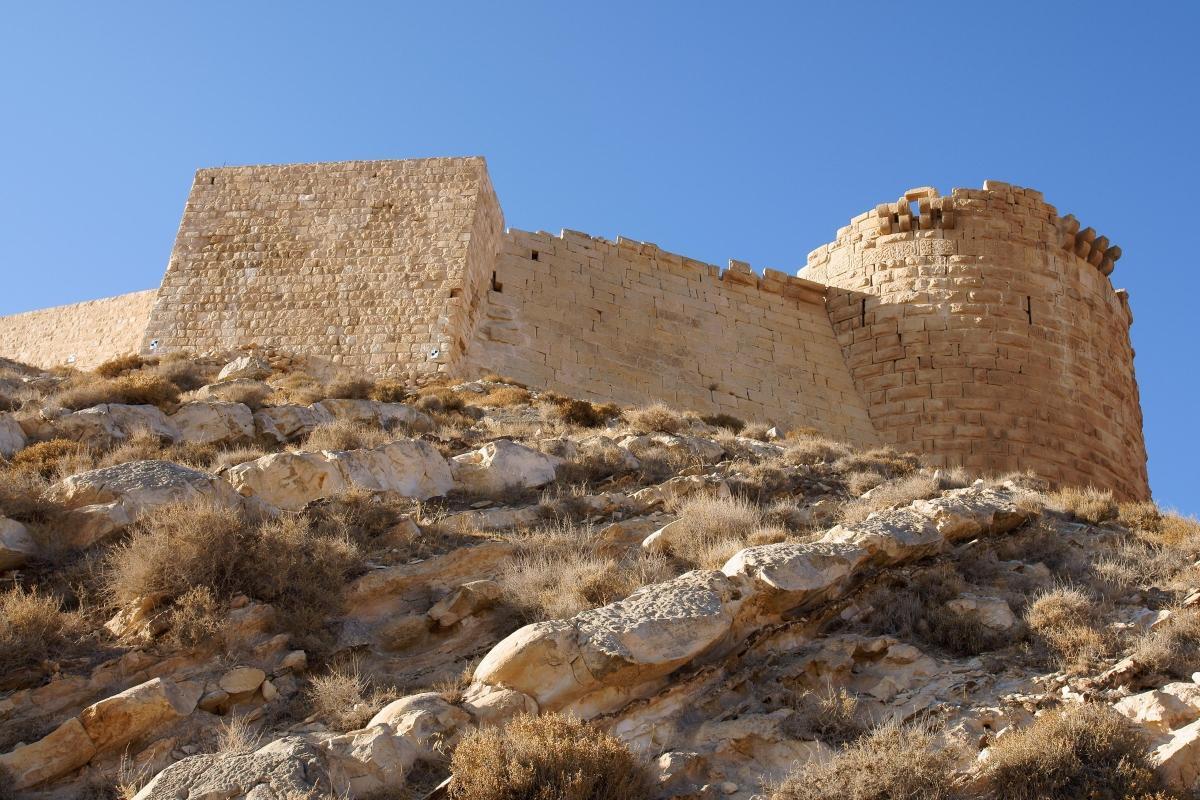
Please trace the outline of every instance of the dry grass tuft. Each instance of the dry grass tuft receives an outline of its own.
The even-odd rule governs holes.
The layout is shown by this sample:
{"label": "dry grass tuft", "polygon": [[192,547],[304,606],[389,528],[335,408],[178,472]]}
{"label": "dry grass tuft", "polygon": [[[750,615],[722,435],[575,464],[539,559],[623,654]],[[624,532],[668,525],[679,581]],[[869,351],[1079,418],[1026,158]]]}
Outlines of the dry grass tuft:
{"label": "dry grass tuft", "polygon": [[1111,645],[1099,626],[1101,613],[1094,600],[1082,588],[1060,587],[1040,593],[1026,610],[1025,619],[1030,629],[1064,667],[1078,669],[1084,668],[1106,653]]}
{"label": "dry grass tuft", "polygon": [[405,402],[410,398],[411,392],[408,387],[402,382],[390,379],[384,379],[376,381],[369,394],[369,399],[380,402],[391,403]]}
{"label": "dry grass tuft", "polygon": [[1200,660],[1200,610],[1193,608],[1176,609],[1166,623],[1146,634],[1135,643],[1131,654],[1136,662],[1153,672],[1167,674],[1180,678],[1190,678]]}
{"label": "dry grass tuft", "polygon": [[0,470],[0,515],[28,523],[54,522],[64,512],[61,507],[46,497],[48,482],[35,472],[17,469]]}
{"label": "dry grass tuft", "polygon": [[448,796],[453,800],[646,800],[653,795],[652,786],[645,767],[621,741],[572,717],[546,714],[536,717],[521,715],[502,728],[486,728],[472,731],[456,748],[451,761],[452,781]]}
{"label": "dry grass tuft", "polygon": [[567,425],[585,428],[592,428],[603,427],[612,419],[620,418],[622,414],[620,407],[612,403],[598,404],[583,400],[568,398],[559,398],[552,404],[552,413],[558,420]]}
{"label": "dry grass tuft", "polygon": [[857,695],[844,688],[834,689],[830,687],[822,692],[805,691],[793,700],[792,706],[799,714],[788,726],[796,738],[809,739],[814,738],[831,745],[845,744],[858,738],[865,729],[859,719],[859,700]]}
{"label": "dry grass tuft", "polygon": [[1001,736],[992,747],[983,774],[996,800],[1076,800],[1080,798],[1126,798],[1132,800],[1151,800],[1157,796],[1157,785],[1145,741],[1126,719],[1106,706],[1089,704],[1071,706],[1039,716],[1031,726]]}
{"label": "dry grass tuft", "polygon": [[300,514],[264,521],[249,519],[237,511],[196,502],[168,505],[153,510],[140,521],[127,540],[110,551],[105,579],[106,593],[121,606],[152,595],[172,604],[197,588],[206,590],[221,604],[239,592],[278,607],[288,627],[300,635],[324,633],[324,618],[337,608],[346,578],[360,563],[359,551],[352,541],[311,531],[308,518]]}
{"label": "dry grass tuft", "polygon": [[45,479],[54,479],[79,471],[85,471],[88,467],[77,469],[85,464],[90,465],[90,459],[87,454],[87,448],[82,444],[66,439],[53,439],[29,445],[14,455],[10,463],[12,468],[34,473]]}
{"label": "dry grass tuft", "polygon": [[747,545],[752,534],[764,524],[764,512],[759,506],[741,499],[695,496],[684,501],[679,508],[679,518],[667,532],[667,550],[674,557],[692,568],[718,569],[735,553]]}
{"label": "dry grass tuft", "polygon": [[75,643],[85,629],[84,620],[79,615],[63,611],[60,601],[56,598],[17,588],[0,593],[0,680],[13,677],[20,671],[38,667],[48,658]]}
{"label": "dry grass tuft", "polygon": [[1089,487],[1085,488],[1069,487],[1047,495],[1047,507],[1065,513],[1092,524],[1097,524],[1117,518],[1119,511],[1118,506],[1110,491]]}
{"label": "dry grass tuft", "polygon": [[518,549],[499,576],[506,604],[528,622],[569,618],[580,612],[622,599],[641,586],[669,579],[675,574],[665,558],[639,554],[624,562],[614,557],[598,554],[593,548],[595,537],[590,529],[561,524],[529,533],[517,541]]}
{"label": "dry grass tuft", "polygon": [[393,441],[395,437],[382,429],[345,419],[340,419],[319,425],[310,432],[299,449],[307,451],[326,450],[352,450],[373,448]]}
{"label": "dry grass tuft", "polygon": [[891,479],[904,476],[914,471],[919,463],[917,456],[910,453],[899,453],[888,446],[859,453],[852,453],[839,457],[834,463],[834,468],[841,473],[864,472],[875,472],[887,479]]}
{"label": "dry grass tuft", "polygon": [[841,521],[848,524],[863,521],[872,513],[907,505],[918,499],[929,499],[937,495],[944,489],[953,488],[948,483],[930,474],[915,473],[909,476],[875,486],[868,497],[860,497],[845,504],[841,510]]}
{"label": "dry grass tuft", "polygon": [[68,380],[60,391],[54,395],[53,400],[66,409],[77,410],[107,403],[138,405],[154,405],[166,411],[172,411],[178,403],[181,390],[177,385],[161,375],[143,372],[133,372],[109,379],[82,373]]}
{"label": "dry grass tuft", "polygon": [[324,391],[324,398],[333,399],[345,399],[364,400],[369,399],[375,385],[374,381],[366,378],[356,377],[352,378],[338,378],[326,385]]}
{"label": "dry grass tuft", "polygon": [[683,429],[685,422],[681,413],[661,402],[655,403],[637,408],[629,409],[624,412],[624,418],[632,429],[642,433],[662,432],[670,434],[677,434]]}
{"label": "dry grass tuft", "polygon": [[736,434],[740,432],[746,427],[746,423],[738,417],[725,413],[719,413],[717,414],[707,415],[701,416],[701,420],[707,424],[715,427],[724,428]]}
{"label": "dry grass tuft", "polygon": [[849,447],[843,444],[832,441],[818,435],[789,436],[790,444],[784,452],[784,462],[793,465],[812,465],[820,463],[831,463],[848,455],[850,451]]}
{"label": "dry grass tuft", "polygon": [[126,373],[138,370],[147,365],[147,361],[135,353],[119,356],[104,362],[94,369],[94,373],[103,378],[115,378]]}
{"label": "dry grass tuft", "polygon": [[361,673],[357,661],[332,666],[325,675],[313,676],[305,693],[307,699],[314,713],[325,723],[338,730],[346,731],[360,728],[373,716],[374,710],[367,697],[371,681]]}
{"label": "dry grass tuft", "polygon": [[889,721],[845,748],[828,760],[811,762],[802,767],[771,794],[771,800],[948,800],[956,794],[955,749],[939,744],[933,734],[925,727],[905,727]]}
{"label": "dry grass tuft", "polygon": [[493,389],[476,401],[479,405],[487,407],[508,407],[528,405],[533,397],[527,389],[515,386],[501,386]]}

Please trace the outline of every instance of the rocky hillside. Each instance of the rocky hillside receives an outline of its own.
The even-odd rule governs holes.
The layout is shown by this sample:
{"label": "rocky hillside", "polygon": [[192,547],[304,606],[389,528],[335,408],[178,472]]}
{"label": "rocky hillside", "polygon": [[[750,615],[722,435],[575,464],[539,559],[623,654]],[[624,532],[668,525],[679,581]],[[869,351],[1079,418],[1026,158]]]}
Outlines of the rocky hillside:
{"label": "rocky hillside", "polygon": [[884,449],[860,452],[804,429],[784,430],[653,407],[621,409],[539,392],[498,378],[427,386],[339,379],[279,353],[244,353],[222,358],[118,360],[87,374],[0,362],[0,797],[264,800],[441,797],[463,800],[635,800],[657,798],[1159,798],[1192,796],[1200,770],[1200,524],[1142,504],[1119,505],[1095,489],[1050,490],[1028,475],[976,476],[924,467],[917,457]]}

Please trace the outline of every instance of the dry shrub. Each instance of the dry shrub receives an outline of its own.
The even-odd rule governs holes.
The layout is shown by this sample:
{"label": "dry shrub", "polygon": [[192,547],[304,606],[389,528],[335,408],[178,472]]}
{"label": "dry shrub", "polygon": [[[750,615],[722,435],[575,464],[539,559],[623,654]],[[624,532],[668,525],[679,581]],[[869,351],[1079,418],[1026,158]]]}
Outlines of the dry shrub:
{"label": "dry shrub", "polygon": [[1134,660],[1152,672],[1168,674],[1180,678],[1190,678],[1200,660],[1200,610],[1193,608],[1176,609],[1170,618],[1156,629],[1147,633],[1137,641],[1131,654]]}
{"label": "dry shrub", "polygon": [[1118,506],[1117,521],[1123,526],[1134,531],[1156,531],[1161,523],[1162,515],[1157,505],[1150,501],[1119,502]]}
{"label": "dry shrub", "polygon": [[448,796],[453,800],[647,800],[654,795],[645,767],[621,741],[572,717],[545,714],[538,717],[523,715],[516,717],[505,726],[479,729],[468,734],[455,750],[451,762],[452,781]]}
{"label": "dry shrub", "polygon": [[180,647],[189,648],[194,647],[208,640],[218,633],[221,610],[221,604],[208,586],[193,586],[174,601],[168,612],[168,624],[172,641]]}
{"label": "dry shrub", "polygon": [[984,625],[976,616],[958,613],[947,607],[948,603],[971,589],[953,563],[943,562],[932,566],[894,573],[866,595],[865,602],[871,609],[862,624],[874,635],[886,634],[942,649],[958,656],[971,656],[1005,647],[1020,638],[1024,632],[1018,624],[1007,630],[994,630]]}
{"label": "dry shrub", "polygon": [[707,424],[715,427],[724,428],[736,434],[742,431],[746,424],[744,421],[737,417],[726,413],[719,413],[717,414],[705,415],[701,416],[701,420]]}
{"label": "dry shrub", "polygon": [[466,408],[463,398],[448,388],[439,387],[427,391],[423,391],[415,404],[417,408],[432,413],[437,412],[444,413],[461,412]]}
{"label": "dry shrub", "polygon": [[320,382],[306,373],[299,371],[294,371],[276,378],[272,378],[272,384],[275,390],[274,394],[278,402],[307,405],[317,402],[325,397],[324,388]]}
{"label": "dry shrub", "polygon": [[325,675],[313,676],[305,693],[308,702],[315,714],[333,728],[344,731],[359,729],[373,716],[374,709],[367,699],[371,681],[361,673],[357,662],[352,661],[332,666]]}
{"label": "dry shrub", "polygon": [[941,481],[935,476],[917,473],[910,476],[875,486],[868,497],[859,497],[841,507],[841,521],[848,524],[863,521],[872,513],[910,504],[915,500],[933,498],[943,489]]}
{"label": "dry shrub", "polygon": [[186,354],[174,353],[163,357],[158,365],[154,368],[154,372],[175,384],[183,391],[193,391],[216,380],[220,368],[214,364],[205,363],[189,358]]}
{"label": "dry shrub", "polygon": [[1101,613],[1092,597],[1080,588],[1065,586],[1040,593],[1026,610],[1025,619],[1031,631],[1065,667],[1082,668],[1093,662],[1110,649],[1107,637],[1099,628]]}
{"label": "dry shrub", "polygon": [[73,472],[73,467],[89,461],[86,447],[80,443],[65,439],[53,439],[33,444],[24,448],[14,455],[11,461],[11,466],[16,469],[32,472],[46,479],[54,479]]}
{"label": "dry shrub", "polygon": [[143,358],[135,354],[119,356],[104,362],[94,369],[94,373],[103,378],[115,378],[123,374],[140,369],[148,363]]}
{"label": "dry shrub", "polygon": [[745,426],[741,432],[741,436],[763,442],[767,442],[771,439],[768,433],[770,429],[766,424],[760,423],[752,423]]}
{"label": "dry shrub", "polygon": [[173,410],[179,400],[180,388],[165,377],[151,373],[136,372],[109,379],[88,375],[82,375],[68,381],[62,390],[54,396],[54,400],[65,409],[77,410],[107,403],[138,405],[154,405],[168,411]]}
{"label": "dry shrub", "polygon": [[593,548],[595,538],[592,530],[563,524],[529,533],[517,541],[518,549],[509,559],[498,579],[502,586],[505,603],[528,622],[569,618],[580,612],[622,599],[641,586],[670,578],[674,574],[665,559],[640,553],[623,562],[612,556],[598,554]]}
{"label": "dry shrub", "polygon": [[308,435],[300,448],[307,451],[328,450],[338,451],[375,448],[391,441],[395,438],[382,429],[343,418],[316,426]]}
{"label": "dry shrub", "polygon": [[788,724],[789,731],[796,739],[816,739],[830,745],[844,744],[858,738],[863,732],[863,726],[859,719],[859,703],[858,696],[844,688],[834,689],[830,687],[822,692],[805,691],[793,700],[792,706],[798,713]]}
{"label": "dry shrub", "polygon": [[842,478],[847,491],[851,496],[859,497],[885,482],[887,478],[879,472],[872,470],[850,472]]}
{"label": "dry shrub", "polygon": [[677,434],[684,426],[684,419],[681,413],[660,402],[656,402],[649,405],[626,410],[623,416],[633,430],[643,433],[662,432],[670,434]]}
{"label": "dry shrub", "polygon": [[269,454],[260,448],[250,447],[246,448],[236,448],[219,452],[210,466],[214,471],[219,472],[230,467],[258,459]]}
{"label": "dry shrub", "polygon": [[390,379],[383,379],[375,382],[369,393],[369,399],[386,403],[406,402],[411,393],[406,385],[402,382]]}
{"label": "dry shrub", "polygon": [[562,398],[562,400],[554,405],[554,414],[564,424],[586,428],[594,428],[606,426],[609,420],[621,417],[622,413],[620,407],[612,403],[596,404],[588,401],[570,398]]}
{"label": "dry shrub", "polygon": [[217,735],[216,752],[221,755],[236,755],[250,753],[258,749],[261,743],[262,732],[255,729],[252,723],[244,716],[232,716],[222,721]]}
{"label": "dry shrub", "polygon": [[75,644],[85,629],[84,621],[79,615],[62,611],[60,599],[17,588],[0,593],[0,681],[12,677],[18,672],[40,666],[42,662]]}
{"label": "dry shrub", "polygon": [[215,445],[202,443],[185,441],[173,444],[165,444],[157,435],[145,430],[134,431],[128,439],[96,460],[95,467],[106,467],[138,460],[166,460],[199,469],[206,469],[217,457],[218,451]]}
{"label": "dry shrub", "polygon": [[1092,524],[1096,524],[1115,519],[1118,514],[1118,506],[1110,491],[1089,487],[1085,488],[1069,487],[1047,495],[1047,507],[1065,513]]}
{"label": "dry shrub", "polygon": [[339,378],[329,383],[325,388],[324,397],[331,399],[348,399],[363,400],[370,399],[371,393],[375,386],[374,381],[356,376],[355,378]]}
{"label": "dry shrub", "polygon": [[684,500],[679,509],[679,518],[667,532],[667,549],[672,556],[693,568],[719,569],[734,553],[746,546],[751,535],[764,523],[763,510],[756,505],[741,499],[704,496],[694,496]]}
{"label": "dry shrub", "polygon": [[490,407],[506,407],[528,405],[533,397],[527,389],[515,386],[502,386],[493,389],[483,396],[477,401],[479,405]]}
{"label": "dry shrub", "polygon": [[833,465],[836,470],[843,473],[862,472],[875,472],[880,474],[886,479],[896,478],[909,474],[917,468],[919,460],[913,453],[899,453],[889,447],[882,447],[859,453],[853,453],[839,457]]}
{"label": "dry shrub", "polygon": [[346,576],[360,564],[359,552],[351,540],[312,532],[304,515],[292,515],[264,521],[250,518],[237,511],[198,501],[161,506],[144,516],[126,541],[111,550],[105,580],[107,593],[116,603],[124,605],[146,596],[158,596],[170,604],[197,588],[207,589],[220,603],[239,593],[276,605],[288,627],[300,634],[321,634],[325,616],[337,608]]}
{"label": "dry shrub", "polygon": [[950,800],[956,793],[955,748],[941,745],[927,728],[919,726],[907,727],[891,720],[851,744],[827,760],[810,762],[791,775],[771,794],[771,800],[918,800]]}
{"label": "dry shrub", "polygon": [[850,451],[849,447],[843,444],[832,441],[818,435],[789,436],[790,444],[784,452],[784,462],[793,465],[811,465],[821,463],[831,463],[848,455]]}
{"label": "dry shrub", "polygon": [[1157,785],[1146,742],[1126,718],[1104,705],[1087,704],[1071,706],[1041,715],[1028,727],[1002,735],[991,748],[982,774],[997,800],[1077,800],[1081,798],[1123,798],[1131,800],[1150,800],[1156,796]]}
{"label": "dry shrub", "polygon": [[223,385],[220,391],[220,396],[223,401],[231,403],[242,403],[254,411],[260,410],[275,393],[275,389],[269,385],[256,381],[235,382],[230,381],[227,385]]}
{"label": "dry shrub", "polygon": [[63,512],[62,507],[47,498],[46,493],[48,486],[46,480],[34,472],[16,469],[0,470],[0,515],[26,523],[54,522]]}

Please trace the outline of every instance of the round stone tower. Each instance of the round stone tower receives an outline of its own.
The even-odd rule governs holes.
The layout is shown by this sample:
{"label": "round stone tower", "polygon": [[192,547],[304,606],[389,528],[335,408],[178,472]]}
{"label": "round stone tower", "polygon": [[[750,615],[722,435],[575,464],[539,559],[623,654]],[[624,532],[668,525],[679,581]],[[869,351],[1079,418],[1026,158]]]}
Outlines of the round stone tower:
{"label": "round stone tower", "polygon": [[982,190],[955,189],[948,198],[927,187],[908,191],[902,198],[854,218],[833,242],[811,253],[800,276],[829,285],[827,308],[856,385],[883,440],[900,447],[925,452],[937,463],[997,472],[1028,469],[1058,484],[1106,487],[1125,500],[1149,498],[1141,413],[1129,335],[1132,319],[1126,291],[1114,289],[1109,278],[1121,250],[1045,202],[1040,192],[989,180]]}

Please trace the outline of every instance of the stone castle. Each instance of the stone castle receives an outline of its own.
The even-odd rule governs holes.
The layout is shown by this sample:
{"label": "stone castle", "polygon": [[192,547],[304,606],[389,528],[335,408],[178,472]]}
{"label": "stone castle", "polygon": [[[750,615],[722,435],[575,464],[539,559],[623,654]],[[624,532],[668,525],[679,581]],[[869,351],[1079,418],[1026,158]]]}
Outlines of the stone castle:
{"label": "stone castle", "polygon": [[619,236],[615,242],[564,229],[560,235],[507,229],[482,157],[201,169],[196,176],[160,289],[0,318],[0,354],[43,367],[71,364],[87,368],[122,353],[210,352],[257,346],[307,355],[348,371],[425,380],[439,373],[468,376],[491,372],[575,396],[628,403],[662,400],[677,406],[817,430],[861,445],[888,444],[925,453],[933,462],[995,472],[1027,468],[1056,483],[1105,486],[1125,498],[1149,497],[1140,407],[1129,334],[1132,319],[1127,294],[1109,281],[1121,249],[1046,203],[1037,191],[992,181],[942,197],[932,188],[918,188],[852,219],[833,241],[813,251],[797,277],[767,268],[760,276],[742,261],[720,268]]}

